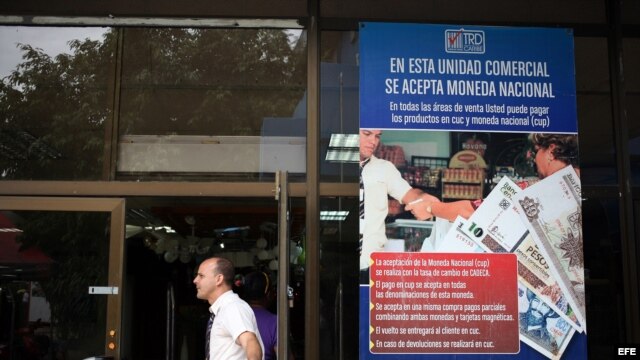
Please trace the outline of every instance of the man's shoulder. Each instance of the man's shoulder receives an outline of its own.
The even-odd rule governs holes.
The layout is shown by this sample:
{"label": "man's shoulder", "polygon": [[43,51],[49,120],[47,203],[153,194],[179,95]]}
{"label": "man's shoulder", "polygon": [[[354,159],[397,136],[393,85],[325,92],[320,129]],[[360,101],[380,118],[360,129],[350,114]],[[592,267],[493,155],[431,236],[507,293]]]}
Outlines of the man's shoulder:
{"label": "man's shoulder", "polygon": [[220,302],[220,309],[227,308],[238,308],[246,310],[251,310],[249,304],[241,298],[234,292],[232,291],[225,294],[219,298]]}
{"label": "man's shoulder", "polygon": [[395,169],[396,167],[393,163],[387,160],[375,157],[376,156],[371,156],[370,164],[374,167],[390,167]]}

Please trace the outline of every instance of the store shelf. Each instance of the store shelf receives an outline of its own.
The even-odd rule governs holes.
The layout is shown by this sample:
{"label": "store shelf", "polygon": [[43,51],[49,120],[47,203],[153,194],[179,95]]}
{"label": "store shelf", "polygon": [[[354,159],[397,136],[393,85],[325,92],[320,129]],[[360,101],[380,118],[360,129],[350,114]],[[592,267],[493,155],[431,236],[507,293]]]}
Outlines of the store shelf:
{"label": "store shelf", "polygon": [[447,168],[449,162],[449,158],[443,157],[414,156],[411,156],[411,162],[412,166],[417,167],[425,167],[431,169],[440,169]]}
{"label": "store shelf", "polygon": [[479,199],[483,197],[484,184],[485,180],[485,173],[484,169],[479,168],[477,169],[444,169],[442,176],[442,199],[448,199],[471,200]]}

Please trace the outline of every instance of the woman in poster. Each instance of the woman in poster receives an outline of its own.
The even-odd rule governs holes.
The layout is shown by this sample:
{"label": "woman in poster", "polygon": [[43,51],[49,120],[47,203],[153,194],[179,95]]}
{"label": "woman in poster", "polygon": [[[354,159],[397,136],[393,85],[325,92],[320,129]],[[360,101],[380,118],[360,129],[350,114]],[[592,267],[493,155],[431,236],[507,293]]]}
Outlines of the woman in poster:
{"label": "woman in poster", "polygon": [[[542,179],[551,175],[567,166],[572,166],[578,175],[580,176],[578,152],[578,139],[576,134],[555,134],[533,133],[528,136],[531,143],[531,149],[528,154],[528,158],[534,162],[539,178]],[[417,219],[424,220],[428,219],[434,216],[446,219],[453,222],[458,215],[468,219],[483,201],[480,199],[472,201],[468,200],[463,200],[451,202],[442,202],[428,198],[424,198],[420,201],[407,204],[405,209],[412,212]],[[524,182],[518,184],[523,188],[528,187],[528,183]]]}

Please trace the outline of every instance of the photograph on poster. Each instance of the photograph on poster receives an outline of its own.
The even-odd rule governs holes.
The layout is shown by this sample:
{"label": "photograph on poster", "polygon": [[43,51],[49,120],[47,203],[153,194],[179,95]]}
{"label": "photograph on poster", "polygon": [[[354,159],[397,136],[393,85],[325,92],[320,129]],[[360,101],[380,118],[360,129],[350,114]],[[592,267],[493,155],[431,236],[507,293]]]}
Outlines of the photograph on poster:
{"label": "photograph on poster", "polygon": [[[371,264],[371,256],[377,252],[392,253],[404,252],[443,253],[511,253],[517,256],[518,298],[520,317],[520,340],[549,357],[559,357],[567,346],[575,331],[584,332],[584,278],[576,275],[583,271],[580,214],[580,188],[578,160],[578,137],[574,134],[513,133],[479,134],[452,132],[433,132],[361,129],[361,137],[374,134],[376,146],[367,148],[373,151],[365,159],[364,171],[372,159],[393,165],[396,181],[405,183],[402,194],[415,192],[418,200],[403,202],[384,192],[376,198],[364,196],[364,202],[372,201],[380,211],[386,209],[384,220],[384,237],[361,263]],[[551,317],[543,324],[549,327],[548,332],[531,330],[544,322],[524,327],[523,319],[532,319],[536,316]],[[383,178],[367,178],[363,170],[363,194],[375,194],[367,189],[370,181],[379,186]],[[368,274],[361,283],[371,285],[372,292],[377,290],[373,275]],[[533,210],[539,213],[537,218],[545,223],[536,226],[528,215]],[[537,299],[523,307],[523,296]],[[553,249],[561,249],[571,244],[570,251],[555,253]],[[557,338],[536,337],[535,334],[555,334]],[[548,313],[540,314],[537,308],[547,308]],[[564,259],[573,256],[567,265],[563,267]],[[531,304],[542,303],[535,309],[530,309]],[[387,276],[382,284],[392,282]],[[561,201],[564,192],[568,201]],[[505,273],[497,278],[504,281]],[[475,353],[483,350],[472,348]]]}

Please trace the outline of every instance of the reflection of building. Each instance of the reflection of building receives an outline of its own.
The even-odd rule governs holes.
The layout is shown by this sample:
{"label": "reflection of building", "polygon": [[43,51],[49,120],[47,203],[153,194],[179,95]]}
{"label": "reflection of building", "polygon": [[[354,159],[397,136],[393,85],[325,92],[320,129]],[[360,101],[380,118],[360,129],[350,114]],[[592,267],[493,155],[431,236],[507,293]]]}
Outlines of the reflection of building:
{"label": "reflection of building", "polygon": [[46,277],[53,262],[51,258],[44,253],[36,246],[21,246],[19,239],[21,232],[11,220],[6,216],[0,213],[0,246],[0,276],[25,281],[36,281]]}

